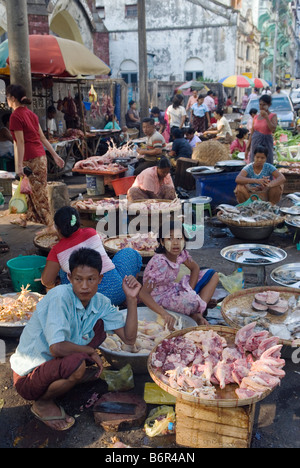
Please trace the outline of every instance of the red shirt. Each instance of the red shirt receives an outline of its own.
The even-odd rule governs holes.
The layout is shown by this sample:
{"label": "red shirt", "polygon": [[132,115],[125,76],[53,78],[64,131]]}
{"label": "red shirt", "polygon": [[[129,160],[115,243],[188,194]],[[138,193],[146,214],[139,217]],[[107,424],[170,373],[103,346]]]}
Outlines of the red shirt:
{"label": "red shirt", "polygon": [[40,157],[45,155],[45,150],[42,143],[40,139],[39,130],[39,121],[37,115],[35,114],[26,107],[21,106],[16,109],[12,114],[10,118],[10,123],[9,127],[13,137],[14,141],[16,141],[14,133],[16,131],[23,131],[25,144],[24,161],[27,161],[35,158]]}

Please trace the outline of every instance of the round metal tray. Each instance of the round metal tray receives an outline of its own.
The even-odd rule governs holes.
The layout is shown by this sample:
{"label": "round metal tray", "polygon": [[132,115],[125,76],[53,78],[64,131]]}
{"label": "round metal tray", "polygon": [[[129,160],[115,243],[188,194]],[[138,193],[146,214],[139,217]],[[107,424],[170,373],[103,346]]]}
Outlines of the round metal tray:
{"label": "round metal tray", "polygon": [[284,207],[280,208],[280,211],[285,214],[295,216],[300,216],[300,206],[294,206],[290,207]]}
{"label": "round metal tray", "polygon": [[[222,249],[220,253],[222,257],[231,262],[234,263],[245,266],[266,266],[278,263],[286,259],[287,253],[282,249],[272,246],[261,244],[238,244]],[[278,256],[276,257],[266,257],[251,253],[249,249],[262,249],[269,250],[271,254]],[[245,262],[245,259],[251,259],[256,260],[262,259],[269,260],[269,262],[264,261],[260,262],[253,261]],[[239,256],[237,254],[239,253],[243,253]]]}
{"label": "round metal tray", "polygon": [[[276,283],[283,286],[293,288],[300,288],[300,263],[290,263],[292,264],[288,264],[282,265],[273,270],[270,274],[271,279]],[[291,282],[287,281],[280,281],[277,277],[276,279],[276,274],[283,273],[283,274],[291,272],[295,273],[298,278],[298,281]]]}
{"label": "round metal tray", "polygon": [[[122,352],[113,351],[101,345],[99,348],[101,352],[107,361],[115,368],[120,369],[130,362],[131,368],[132,366],[133,373],[140,374],[147,374],[147,364],[148,358],[150,351],[144,354],[140,353],[139,354],[122,351]],[[147,307],[138,307],[138,320],[145,320],[151,322],[157,322],[158,315]],[[183,329],[190,327],[197,326],[197,323],[193,319],[188,316],[171,311],[170,312],[171,314],[179,318],[181,318],[182,322]],[[128,310],[122,310],[119,312],[126,316]]]}
{"label": "round metal tray", "polygon": [[[19,337],[21,334],[24,328],[28,322],[28,320],[21,320],[23,321],[11,322],[1,322],[0,320],[0,336],[3,337]],[[42,299],[44,296],[38,293],[33,292],[29,294],[39,299],[38,300],[38,301]],[[2,297],[13,296],[11,297],[20,295],[18,293],[9,293],[1,295]]]}

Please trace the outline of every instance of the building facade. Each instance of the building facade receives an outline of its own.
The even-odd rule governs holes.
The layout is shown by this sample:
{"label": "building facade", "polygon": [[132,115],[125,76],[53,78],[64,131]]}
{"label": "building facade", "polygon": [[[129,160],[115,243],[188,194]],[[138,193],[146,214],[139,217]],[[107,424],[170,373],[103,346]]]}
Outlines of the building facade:
{"label": "building facade", "polygon": [[[166,81],[185,81],[201,78],[216,81],[225,76],[238,73],[249,72],[256,76],[258,72],[259,56],[259,33],[253,22],[251,14],[242,15],[240,10],[213,0],[169,0],[161,2],[160,0],[146,0],[146,16],[148,67],[149,78]],[[97,10],[109,34],[110,54],[110,65],[113,77],[122,77],[130,84],[138,83],[138,13],[137,0],[96,0]]]}

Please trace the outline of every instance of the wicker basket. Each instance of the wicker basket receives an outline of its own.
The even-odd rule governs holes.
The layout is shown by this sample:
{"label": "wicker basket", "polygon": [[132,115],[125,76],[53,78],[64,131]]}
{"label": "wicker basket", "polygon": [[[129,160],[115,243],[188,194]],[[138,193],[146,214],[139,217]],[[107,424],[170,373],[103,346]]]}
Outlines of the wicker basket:
{"label": "wicker basket", "polygon": [[274,227],[284,222],[286,218],[285,216],[279,216],[276,218],[272,220],[268,220],[260,221],[253,223],[242,221],[241,222],[235,221],[224,216],[223,217],[221,212],[218,212],[217,215],[218,219],[224,224],[229,225],[227,226],[246,227],[263,227],[274,226]]}
{"label": "wicker basket", "polygon": [[192,159],[199,161],[200,165],[205,165],[214,166],[217,162],[231,159],[230,150],[230,145],[223,144],[216,140],[208,140],[210,141],[205,141],[196,146],[194,150],[193,149]]}
{"label": "wicker basket", "polygon": [[[209,400],[198,397],[186,392],[182,392],[169,386],[163,381],[163,377],[160,370],[152,366],[152,354],[156,352],[159,343],[151,352],[148,359],[148,371],[154,382],[160,387],[168,393],[174,396],[179,400],[206,406],[229,408],[234,408],[253,404],[263,399],[270,394],[272,390],[269,389],[260,396],[256,396],[246,399],[238,399],[235,393],[236,388],[238,388],[237,384],[226,385],[226,388],[222,390],[217,385],[216,390],[216,398],[213,400]],[[205,331],[212,330],[214,331],[226,339],[227,343],[230,347],[233,347],[237,330],[236,328],[232,328],[225,326],[209,326],[200,326],[177,331],[169,335],[166,339],[179,336],[183,336],[190,331],[201,330]]]}
{"label": "wicker basket", "polygon": [[[255,294],[267,291],[274,291],[279,292],[282,297],[287,300],[291,297],[300,295],[300,290],[296,288],[273,286],[262,286],[239,291],[228,296],[223,300],[221,310],[222,315],[227,324],[231,327],[239,327],[238,323],[233,318],[228,316],[228,311],[235,308],[237,309],[250,310]],[[285,314],[282,316],[275,316],[271,314],[267,314],[267,319],[273,324],[279,324],[283,322],[287,319],[287,315]],[[279,342],[285,345],[291,346],[292,341],[280,339]],[[258,315],[258,313],[253,310],[253,316]]]}
{"label": "wicker basket", "polygon": [[[112,237],[104,240],[103,245],[105,249],[108,253],[115,254],[119,252],[121,248],[117,246],[118,241],[120,241],[123,239],[130,239],[131,235],[119,235],[121,236]],[[153,257],[155,253],[154,249],[149,251],[138,251],[142,257]]]}

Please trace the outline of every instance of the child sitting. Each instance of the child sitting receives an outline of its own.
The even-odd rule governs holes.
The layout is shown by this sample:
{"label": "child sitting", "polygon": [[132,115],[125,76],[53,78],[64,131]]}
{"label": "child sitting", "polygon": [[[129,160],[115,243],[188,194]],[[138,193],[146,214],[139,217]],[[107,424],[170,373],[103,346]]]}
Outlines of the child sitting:
{"label": "child sitting", "polygon": [[[173,222],[171,221],[168,235],[163,234],[167,232],[166,227],[162,226],[159,236],[159,246],[154,256],[150,261],[147,266],[144,273],[143,286],[139,296],[144,304],[158,314],[162,316],[169,329],[173,328],[175,321],[173,317],[168,313],[166,309],[183,314],[188,315],[199,324],[208,324],[203,316],[212,297],[219,281],[218,274],[213,270],[205,270],[201,271],[198,265],[191,257],[185,248],[185,239],[184,234],[181,229],[176,228]],[[184,276],[178,284],[176,281],[182,263],[190,270],[190,275]]]}

